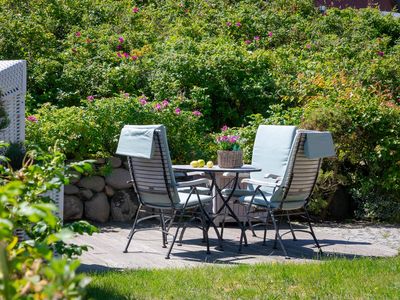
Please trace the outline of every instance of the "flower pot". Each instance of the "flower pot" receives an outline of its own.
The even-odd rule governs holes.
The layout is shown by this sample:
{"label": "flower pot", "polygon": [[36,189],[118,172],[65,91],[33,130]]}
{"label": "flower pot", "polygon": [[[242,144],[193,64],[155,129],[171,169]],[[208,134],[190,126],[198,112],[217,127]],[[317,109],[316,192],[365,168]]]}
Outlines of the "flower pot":
{"label": "flower pot", "polygon": [[242,150],[234,151],[219,150],[217,151],[218,157],[218,163],[219,167],[224,168],[238,168],[242,166],[243,164],[243,154]]}

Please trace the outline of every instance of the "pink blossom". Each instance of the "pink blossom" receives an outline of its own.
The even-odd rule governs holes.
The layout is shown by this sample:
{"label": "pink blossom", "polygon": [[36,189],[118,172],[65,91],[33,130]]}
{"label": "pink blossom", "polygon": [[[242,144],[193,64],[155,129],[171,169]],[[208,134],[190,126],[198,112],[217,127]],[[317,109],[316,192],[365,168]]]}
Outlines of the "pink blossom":
{"label": "pink blossom", "polygon": [[120,58],[122,58],[122,56],[120,52],[117,52],[117,56]]}
{"label": "pink blossom", "polygon": [[383,51],[379,51],[378,50],[377,55],[383,57],[384,56],[384,52]]}
{"label": "pink blossom", "polygon": [[130,94],[128,93],[124,93],[124,95],[123,93],[124,97],[129,98]]}
{"label": "pink blossom", "polygon": [[147,104],[147,97],[143,95],[139,100],[140,104],[143,106]]}
{"label": "pink blossom", "polygon": [[232,26],[232,23],[231,22],[227,22],[226,24],[228,27]]}
{"label": "pink blossom", "polygon": [[138,59],[139,58],[135,55],[131,56],[131,59],[134,60],[134,61]]}
{"label": "pink blossom", "polygon": [[307,44],[306,47],[307,49],[311,49],[311,44]]}
{"label": "pink blossom", "polygon": [[81,32],[79,31],[75,33],[76,38],[77,37],[80,37],[81,36]]}
{"label": "pink blossom", "polygon": [[252,43],[252,41],[250,40],[246,40],[244,41],[246,45],[248,45]]}
{"label": "pink blossom", "polygon": [[232,143],[236,143],[238,141],[239,137],[237,136],[229,136],[229,142]]}
{"label": "pink blossom", "polygon": [[119,50],[117,51],[122,50],[122,45],[118,44],[120,45],[117,45],[117,50]]}
{"label": "pink blossom", "polygon": [[119,37],[118,39],[119,43],[122,43],[120,44],[124,43],[124,38],[123,37]]}
{"label": "pink blossom", "polygon": [[270,30],[268,33],[269,38],[270,37],[274,36],[273,35],[273,34]]}
{"label": "pink blossom", "polygon": [[242,24],[240,22],[236,22],[235,24],[237,27],[241,27]]}
{"label": "pink blossom", "polygon": [[260,40],[260,36],[254,36],[254,40],[259,41]]}
{"label": "pink blossom", "polygon": [[162,102],[162,106],[165,107],[167,107],[169,105],[169,101],[166,99],[165,98]]}
{"label": "pink blossom", "polygon": [[89,102],[93,102],[94,100],[94,96],[92,95],[88,96],[87,95],[87,99]]}
{"label": "pink blossom", "polygon": [[226,129],[227,131],[229,127],[226,125],[224,125],[221,129],[222,132],[226,131]]}
{"label": "pink blossom", "polygon": [[154,107],[156,110],[161,110],[162,109],[162,105],[160,103],[156,103]]}
{"label": "pink blossom", "polygon": [[130,56],[128,53],[124,52],[123,55],[125,58],[129,58]]}
{"label": "pink blossom", "polygon": [[202,113],[200,111],[196,110],[192,112],[193,115],[198,117],[202,116]]}
{"label": "pink blossom", "polygon": [[135,6],[132,10],[133,13],[138,13],[139,12],[139,8]]}
{"label": "pink blossom", "polygon": [[26,118],[26,119],[31,122],[36,123],[38,122],[38,120],[35,116],[31,115]]}
{"label": "pink blossom", "polygon": [[179,107],[174,110],[175,114],[179,115],[181,113],[181,109]]}

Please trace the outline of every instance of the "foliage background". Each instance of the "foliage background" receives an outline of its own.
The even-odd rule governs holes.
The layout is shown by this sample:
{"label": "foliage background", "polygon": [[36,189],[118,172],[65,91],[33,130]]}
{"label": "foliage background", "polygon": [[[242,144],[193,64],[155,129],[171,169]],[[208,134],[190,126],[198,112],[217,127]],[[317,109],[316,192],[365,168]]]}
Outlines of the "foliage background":
{"label": "foliage background", "polygon": [[[357,216],[400,221],[400,144],[399,122],[400,114],[400,19],[383,15],[376,9],[330,9],[323,16],[310,0],[174,1],[140,1],[50,0],[30,1],[0,0],[0,59],[28,59],[29,80],[28,108],[39,117],[40,126],[29,126],[27,136],[47,147],[58,137],[63,138],[65,150],[69,156],[102,155],[113,153],[116,135],[123,122],[167,122],[175,161],[188,162],[195,156],[212,156],[213,148],[204,136],[225,124],[236,127],[245,138],[241,139],[248,159],[257,124],[295,124],[302,127],[333,131],[339,158],[325,163],[313,204],[317,213],[324,210],[336,188],[341,185],[351,195],[356,207]],[[175,121],[173,111],[142,113],[139,106],[130,106],[119,99],[127,91],[132,99],[145,95],[157,104],[167,97],[183,110],[182,120]],[[192,123],[190,111],[200,110],[204,116]],[[85,104],[87,96],[95,96],[95,103]],[[125,104],[129,108],[129,117],[123,114]],[[246,120],[254,112],[261,115]],[[49,101],[54,107],[40,106]],[[100,103],[102,98],[111,98]]]}

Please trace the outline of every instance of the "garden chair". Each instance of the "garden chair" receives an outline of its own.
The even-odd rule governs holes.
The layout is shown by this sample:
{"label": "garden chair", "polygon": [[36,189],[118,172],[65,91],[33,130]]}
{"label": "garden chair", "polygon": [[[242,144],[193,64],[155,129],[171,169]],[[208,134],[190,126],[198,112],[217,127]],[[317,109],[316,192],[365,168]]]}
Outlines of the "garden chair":
{"label": "garden chair", "polygon": [[[293,126],[265,125],[260,125],[258,128],[253,148],[252,159],[251,165],[262,170],[261,172],[254,172],[250,173],[250,178],[253,180],[266,180],[264,179],[276,180],[283,177],[285,173],[293,141],[296,135],[297,128]],[[234,195],[237,197],[254,195],[254,185],[248,185],[246,189],[236,189]],[[250,218],[247,216],[247,220],[254,237],[256,235],[253,227],[265,224],[263,222],[253,226],[252,221],[259,220],[266,218],[266,217],[259,213],[257,217]],[[270,193],[273,191],[270,187],[261,186],[260,190]],[[226,195],[231,193],[231,189],[224,189],[222,192]],[[222,224],[221,236],[223,235],[223,231],[225,220],[225,215]],[[264,242],[265,244],[266,229],[265,227],[264,234]],[[224,174],[225,176],[229,176],[229,173]]]}
{"label": "garden chair", "polygon": [[[163,247],[166,248],[167,240],[172,222],[177,217],[178,221],[176,230],[165,259],[170,259],[170,254],[174,245],[180,229],[184,226],[184,218],[188,216],[199,219],[202,224],[198,227],[202,229],[204,239],[207,245],[207,254],[210,253],[209,249],[208,230],[211,220],[203,206],[212,201],[212,196],[199,193],[197,186],[208,184],[208,180],[204,178],[181,182],[176,182],[171,162],[168,146],[165,127],[162,125],[151,125],[147,126],[133,125],[127,125],[122,129],[118,146],[117,153],[118,154],[127,156],[128,163],[134,189],[137,194],[139,202],[139,207],[134,218],[134,222],[124,251],[126,253],[133,237],[136,232],[140,230],[147,230],[137,228],[137,224],[154,216],[149,216],[139,219],[139,214],[142,207],[147,207],[152,209],[157,212],[160,219]],[[169,223],[165,220],[166,213],[171,213],[171,219]],[[181,188],[186,189],[184,193],[180,191]]]}
{"label": "garden chair", "polygon": [[[265,210],[266,214],[265,225],[267,225],[268,218],[270,218],[275,230],[275,234],[274,249],[278,241],[287,259],[289,257],[282,241],[282,236],[279,232],[279,228],[282,217],[287,217],[290,225],[290,230],[284,234],[291,232],[295,240],[293,229],[290,223],[290,216],[295,215],[300,215],[306,218],[310,231],[300,230],[311,234],[320,253],[322,253],[322,251],[311,224],[309,215],[306,207],[316,182],[323,157],[334,156],[333,140],[329,132],[319,132],[302,130],[298,130],[291,148],[287,163],[286,169],[283,176],[275,174],[270,174],[266,176],[268,180],[251,178],[241,180],[253,188],[253,195],[245,195],[240,198],[240,202],[248,208],[247,215],[249,220],[253,209],[260,210]],[[276,153],[277,157],[282,157],[280,153]],[[266,230],[264,233],[264,244],[265,242]]]}

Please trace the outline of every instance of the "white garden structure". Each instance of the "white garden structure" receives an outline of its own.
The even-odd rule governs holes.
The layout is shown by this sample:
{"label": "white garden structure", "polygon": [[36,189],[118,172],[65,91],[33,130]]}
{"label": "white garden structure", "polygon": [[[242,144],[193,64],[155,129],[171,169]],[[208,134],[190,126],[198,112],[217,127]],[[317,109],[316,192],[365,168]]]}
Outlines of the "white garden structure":
{"label": "white garden structure", "polygon": [[[26,61],[22,60],[8,60],[4,61],[0,61],[0,98],[7,113],[9,121],[8,127],[0,131],[0,141],[17,143],[25,141],[25,100],[27,81]],[[59,209],[58,216],[63,217],[63,185],[60,191],[56,190],[49,191],[44,196],[50,197],[58,205]]]}

